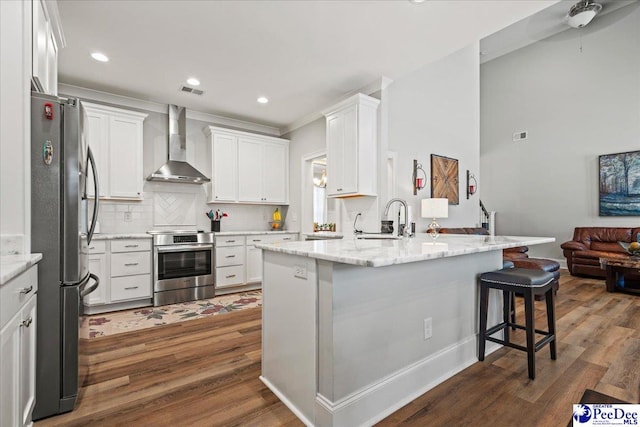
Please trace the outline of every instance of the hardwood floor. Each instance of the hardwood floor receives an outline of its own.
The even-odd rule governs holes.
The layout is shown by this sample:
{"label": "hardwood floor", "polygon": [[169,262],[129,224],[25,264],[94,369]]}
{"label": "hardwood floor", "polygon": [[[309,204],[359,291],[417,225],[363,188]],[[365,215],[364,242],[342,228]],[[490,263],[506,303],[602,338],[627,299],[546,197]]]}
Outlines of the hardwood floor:
{"label": "hardwood floor", "polygon": [[[75,411],[37,422],[35,427],[54,426],[235,426],[299,426],[303,424],[259,381],[261,346],[261,312],[259,308],[91,340],[86,348],[89,370]],[[590,388],[623,400],[636,403],[640,397],[640,297],[604,291],[604,281],[571,277],[563,273],[557,300],[558,360],[550,361],[548,347],[541,349],[536,356],[536,380],[530,381],[527,376],[526,353],[502,348],[416,399],[380,422],[379,426],[483,426],[564,426],[570,420],[573,403],[577,403],[585,389]],[[545,319],[544,302],[536,302],[537,319],[542,325]],[[522,320],[522,305],[519,301],[519,320]],[[525,339],[517,330],[514,336]]]}

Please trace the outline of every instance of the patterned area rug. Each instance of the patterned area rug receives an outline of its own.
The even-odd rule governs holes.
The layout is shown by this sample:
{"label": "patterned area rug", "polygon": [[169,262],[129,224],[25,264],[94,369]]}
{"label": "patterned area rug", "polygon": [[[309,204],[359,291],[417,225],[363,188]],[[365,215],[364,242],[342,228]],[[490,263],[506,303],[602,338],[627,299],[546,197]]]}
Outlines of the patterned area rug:
{"label": "patterned area rug", "polygon": [[92,338],[132,331],[215,315],[262,306],[262,294],[260,290],[226,295],[209,299],[155,307],[148,307],[123,311],[93,315],[88,317],[89,324],[88,337],[81,338]]}

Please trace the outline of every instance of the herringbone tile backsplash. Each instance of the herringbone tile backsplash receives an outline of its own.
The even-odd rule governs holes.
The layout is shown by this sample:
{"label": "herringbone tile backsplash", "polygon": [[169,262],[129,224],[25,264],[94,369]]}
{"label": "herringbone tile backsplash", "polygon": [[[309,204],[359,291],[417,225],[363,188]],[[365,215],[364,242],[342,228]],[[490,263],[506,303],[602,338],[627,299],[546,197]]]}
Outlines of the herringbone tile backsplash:
{"label": "herringbone tile backsplash", "polygon": [[195,226],[197,222],[195,214],[196,194],[188,193],[166,192],[154,192],[154,226],[164,226],[168,225],[177,226]]}

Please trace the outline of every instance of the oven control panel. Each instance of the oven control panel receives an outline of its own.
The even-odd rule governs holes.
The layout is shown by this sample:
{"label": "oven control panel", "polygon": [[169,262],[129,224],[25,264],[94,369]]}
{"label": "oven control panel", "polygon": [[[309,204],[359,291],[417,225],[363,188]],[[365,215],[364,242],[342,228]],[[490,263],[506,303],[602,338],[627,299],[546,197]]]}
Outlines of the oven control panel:
{"label": "oven control panel", "polygon": [[197,243],[198,239],[197,235],[176,235],[178,236],[173,236],[173,243]]}

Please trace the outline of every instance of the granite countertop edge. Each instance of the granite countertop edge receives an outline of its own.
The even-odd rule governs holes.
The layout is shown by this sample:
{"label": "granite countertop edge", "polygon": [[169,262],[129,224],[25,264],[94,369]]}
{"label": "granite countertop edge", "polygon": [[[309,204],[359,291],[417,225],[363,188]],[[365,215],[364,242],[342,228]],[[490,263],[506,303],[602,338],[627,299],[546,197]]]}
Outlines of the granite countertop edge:
{"label": "granite countertop edge", "polygon": [[0,256],[0,286],[4,285],[30,268],[42,260],[42,254],[38,253],[31,253],[33,254],[12,255]]}

